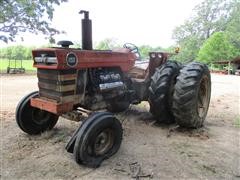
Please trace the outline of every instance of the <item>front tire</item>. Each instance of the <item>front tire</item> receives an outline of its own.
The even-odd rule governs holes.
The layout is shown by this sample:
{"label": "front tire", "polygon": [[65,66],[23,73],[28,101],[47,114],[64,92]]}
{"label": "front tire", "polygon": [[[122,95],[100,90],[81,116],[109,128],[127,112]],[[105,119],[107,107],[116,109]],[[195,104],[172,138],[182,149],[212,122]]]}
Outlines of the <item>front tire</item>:
{"label": "front tire", "polygon": [[30,99],[34,97],[38,96],[38,91],[35,91],[25,96],[19,103],[16,109],[16,121],[21,130],[28,134],[33,135],[39,134],[45,131],[50,130],[55,126],[58,120],[58,116],[54,114],[31,106],[30,103]]}
{"label": "front tire", "polygon": [[96,116],[96,113],[92,115],[86,120],[82,124],[79,131],[78,131],[73,151],[75,159],[78,164],[82,164],[91,167],[95,168],[99,166],[102,162],[104,160],[110,157],[116,153],[120,147],[122,139],[123,130],[120,122],[110,113],[103,112],[99,112]]}
{"label": "front tire", "polygon": [[173,112],[175,116],[176,121],[179,125],[183,127],[194,128],[198,128],[202,126],[205,119],[208,111],[211,93],[211,79],[209,70],[207,65],[196,62],[193,62],[188,64],[181,70],[180,74],[177,79],[177,82],[175,86],[175,90],[173,98]]}
{"label": "front tire", "polygon": [[168,62],[159,68],[158,68],[154,74],[151,79],[151,84],[149,88],[149,96],[150,112],[154,115],[158,122],[161,122],[170,123],[174,122],[174,118],[173,114],[171,110],[172,104],[172,98],[174,90],[174,86],[176,82],[176,77],[178,76],[181,66],[178,62],[170,61],[168,61]]}

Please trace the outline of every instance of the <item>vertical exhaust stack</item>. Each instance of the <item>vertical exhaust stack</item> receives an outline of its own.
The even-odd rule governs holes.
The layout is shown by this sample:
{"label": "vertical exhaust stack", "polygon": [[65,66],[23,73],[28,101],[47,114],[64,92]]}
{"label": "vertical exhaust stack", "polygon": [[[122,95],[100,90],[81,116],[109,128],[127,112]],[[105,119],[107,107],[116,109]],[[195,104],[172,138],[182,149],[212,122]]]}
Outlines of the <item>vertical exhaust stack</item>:
{"label": "vertical exhaust stack", "polygon": [[89,20],[89,12],[84,10],[82,10],[78,13],[83,14],[84,14],[84,18],[82,20],[82,49],[85,50],[92,50],[92,22],[90,18]]}

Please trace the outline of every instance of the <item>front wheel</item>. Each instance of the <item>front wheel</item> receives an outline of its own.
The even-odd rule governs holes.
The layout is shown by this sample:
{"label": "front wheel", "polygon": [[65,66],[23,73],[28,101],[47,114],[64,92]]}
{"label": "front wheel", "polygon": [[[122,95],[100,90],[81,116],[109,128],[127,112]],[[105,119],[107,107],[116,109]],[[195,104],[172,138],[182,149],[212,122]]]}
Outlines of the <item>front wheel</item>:
{"label": "front wheel", "polygon": [[76,138],[73,152],[75,159],[78,164],[82,164],[91,167],[99,167],[103,160],[108,158],[117,152],[120,147],[122,139],[123,130],[121,124],[111,113],[99,112],[94,114],[84,121],[76,135]]}
{"label": "front wheel", "polygon": [[58,116],[52,113],[36,108],[31,106],[30,103],[31,98],[38,96],[38,91],[35,91],[25,96],[19,103],[16,109],[16,121],[21,130],[28,134],[32,135],[39,134],[47,130],[51,130],[56,124],[58,120]]}
{"label": "front wheel", "polygon": [[196,62],[193,62],[188,64],[181,70],[179,75],[177,78],[177,82],[175,88],[173,99],[173,108],[172,110],[174,114],[176,121],[180,126],[185,127],[194,128],[198,128],[202,126],[206,117],[208,111],[211,93],[211,79],[209,70],[207,65]]}

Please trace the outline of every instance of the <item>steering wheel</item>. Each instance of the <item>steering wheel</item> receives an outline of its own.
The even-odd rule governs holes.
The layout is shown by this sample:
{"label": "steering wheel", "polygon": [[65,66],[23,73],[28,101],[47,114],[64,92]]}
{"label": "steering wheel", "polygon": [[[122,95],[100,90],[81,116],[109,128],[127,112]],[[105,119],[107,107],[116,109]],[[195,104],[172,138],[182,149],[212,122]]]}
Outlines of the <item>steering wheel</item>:
{"label": "steering wheel", "polygon": [[134,53],[136,56],[138,61],[139,60],[141,59],[141,56],[139,50],[137,46],[131,43],[126,43],[122,46],[125,48],[130,50],[130,52]]}

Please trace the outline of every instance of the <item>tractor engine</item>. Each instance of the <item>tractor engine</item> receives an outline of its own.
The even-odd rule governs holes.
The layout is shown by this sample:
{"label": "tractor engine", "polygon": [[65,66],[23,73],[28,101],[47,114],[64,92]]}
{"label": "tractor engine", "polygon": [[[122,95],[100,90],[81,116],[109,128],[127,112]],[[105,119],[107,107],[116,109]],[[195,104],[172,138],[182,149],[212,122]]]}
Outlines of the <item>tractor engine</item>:
{"label": "tractor engine", "polygon": [[121,74],[120,76],[121,72],[116,68],[95,68],[97,69],[92,69],[90,73],[90,77],[93,84],[96,88],[99,88],[100,92],[106,92],[116,88],[120,88],[120,90],[122,86],[123,88],[123,84]]}
{"label": "tractor engine", "polygon": [[127,88],[123,80],[123,76],[119,68],[95,68],[89,70],[89,76],[87,85],[86,90],[85,100],[83,106],[88,109],[95,110],[106,108],[107,106],[108,101],[111,101],[116,98],[125,95],[127,91]]}

